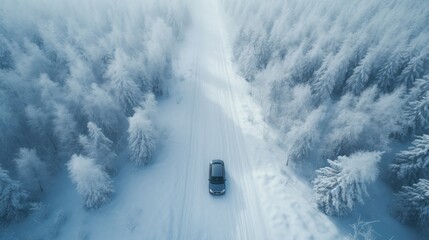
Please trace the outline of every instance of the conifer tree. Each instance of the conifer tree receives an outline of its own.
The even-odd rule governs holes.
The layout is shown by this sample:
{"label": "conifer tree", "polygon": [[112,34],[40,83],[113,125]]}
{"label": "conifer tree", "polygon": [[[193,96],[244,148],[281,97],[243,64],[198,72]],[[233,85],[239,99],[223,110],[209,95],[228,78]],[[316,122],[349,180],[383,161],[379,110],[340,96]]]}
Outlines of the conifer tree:
{"label": "conifer tree", "polygon": [[429,135],[423,134],[425,135],[417,136],[408,149],[401,152],[397,154],[393,164],[390,165],[390,169],[392,173],[395,182],[397,182],[397,185],[410,185],[417,182],[421,178],[429,178]]}
{"label": "conifer tree", "polygon": [[74,154],[71,158],[67,165],[70,177],[72,181],[76,186],[77,191],[81,196],[84,202],[85,208],[97,208],[103,205],[109,201],[114,190],[113,183],[111,179],[108,174],[104,171],[102,166],[96,163],[94,159],[80,155]]}
{"label": "conifer tree", "polygon": [[129,123],[128,134],[129,134],[128,141],[128,146],[131,157],[131,161],[137,166],[147,164],[150,160],[155,149],[155,136],[154,127],[150,120],[150,112],[154,106],[154,95],[149,95],[144,108],[140,107],[135,108],[135,112],[133,116],[128,118]]}
{"label": "conifer tree", "polygon": [[395,194],[396,210],[396,215],[402,222],[413,225],[418,225],[429,229],[429,180],[425,179],[420,179],[419,181],[411,186],[404,186],[399,192]]}
{"label": "conifer tree", "polygon": [[13,220],[18,220],[25,216],[28,212],[30,208],[29,196],[27,192],[21,188],[21,186],[18,182],[11,179],[8,174],[8,171],[4,170],[0,165],[0,222],[4,221],[9,222]]}
{"label": "conifer tree", "polygon": [[357,152],[349,156],[341,156],[336,160],[328,160],[329,166],[316,170],[317,176],[313,182],[313,188],[316,192],[318,205],[325,213],[329,215],[344,216],[349,214],[357,203],[364,204],[363,196],[368,195],[367,189],[367,185],[375,181],[378,175],[377,163],[381,160],[381,152]]}
{"label": "conifer tree", "polygon": [[95,160],[99,164],[106,170],[110,172],[114,172],[115,168],[114,163],[114,159],[116,158],[116,154],[112,150],[113,142],[103,134],[102,129],[98,127],[95,123],[89,121],[87,125],[88,131],[88,135],[80,135],[79,141],[83,148],[84,152],[86,156]]}
{"label": "conifer tree", "polygon": [[19,150],[18,157],[14,159],[17,166],[18,173],[20,178],[28,189],[34,191],[38,191],[43,192],[44,190],[42,185],[42,181],[47,175],[47,168],[45,163],[41,161],[35,149],[20,148]]}

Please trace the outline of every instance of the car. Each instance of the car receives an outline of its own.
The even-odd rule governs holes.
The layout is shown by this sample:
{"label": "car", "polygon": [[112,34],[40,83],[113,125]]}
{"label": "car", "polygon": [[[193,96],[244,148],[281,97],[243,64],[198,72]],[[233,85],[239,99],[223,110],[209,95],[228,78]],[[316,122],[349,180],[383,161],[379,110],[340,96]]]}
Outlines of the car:
{"label": "car", "polygon": [[225,180],[226,182],[225,173],[225,166],[223,161],[219,159],[215,159],[210,162],[209,167],[209,193],[213,195],[221,195],[225,194],[226,190]]}

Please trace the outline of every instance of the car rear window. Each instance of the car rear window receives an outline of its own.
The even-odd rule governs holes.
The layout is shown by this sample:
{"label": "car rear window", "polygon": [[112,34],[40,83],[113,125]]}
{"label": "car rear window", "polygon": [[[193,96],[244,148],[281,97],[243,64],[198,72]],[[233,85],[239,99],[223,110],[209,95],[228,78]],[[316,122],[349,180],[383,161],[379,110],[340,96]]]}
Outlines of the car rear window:
{"label": "car rear window", "polygon": [[220,164],[213,164],[212,167],[212,176],[215,177],[222,177],[223,175],[222,169],[222,165]]}

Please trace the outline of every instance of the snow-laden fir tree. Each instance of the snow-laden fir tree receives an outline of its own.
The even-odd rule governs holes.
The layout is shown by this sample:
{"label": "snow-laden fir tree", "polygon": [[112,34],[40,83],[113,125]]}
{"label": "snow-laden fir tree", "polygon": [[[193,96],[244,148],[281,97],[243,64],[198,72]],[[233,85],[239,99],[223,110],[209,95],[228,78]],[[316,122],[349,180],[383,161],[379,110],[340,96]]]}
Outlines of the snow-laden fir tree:
{"label": "snow-laden fir tree", "polygon": [[124,111],[128,116],[131,115],[132,109],[137,106],[141,99],[142,94],[138,86],[135,82],[131,77],[129,72],[126,67],[127,62],[134,60],[129,58],[121,49],[116,49],[114,59],[109,65],[105,75],[111,82],[111,87],[116,97],[120,103]]}
{"label": "snow-laden fir tree", "polygon": [[49,119],[48,118],[49,115],[44,112],[41,108],[30,104],[26,106],[25,110],[25,114],[27,121],[27,123],[33,132],[40,133],[47,127]]}
{"label": "snow-laden fir tree", "polygon": [[35,149],[20,148],[19,150],[18,157],[14,159],[20,179],[24,184],[27,189],[33,191],[38,191],[43,192],[43,188],[42,183],[43,179],[47,177],[47,168],[45,163],[41,161]]}
{"label": "snow-laden fir tree", "polygon": [[112,149],[113,142],[103,134],[102,129],[98,127],[95,123],[89,121],[87,125],[88,131],[88,135],[79,135],[79,141],[84,151],[85,155],[90,158],[95,159],[98,164],[100,164],[103,168],[109,172],[114,172],[115,170],[114,160],[116,156]]}
{"label": "snow-laden fir tree", "polygon": [[416,80],[415,85],[410,91],[407,97],[404,112],[404,114],[407,126],[411,128],[415,132],[421,132],[429,128],[429,75],[427,75],[422,78]]}
{"label": "snow-laden fir tree", "polygon": [[415,80],[414,85],[409,91],[409,92],[405,99],[407,101],[405,102],[410,102],[417,101],[423,98],[429,90],[429,75],[426,75],[422,77]]}
{"label": "snow-laden fir tree", "polygon": [[427,56],[423,54],[412,58],[408,63],[407,65],[402,71],[397,80],[398,81],[403,84],[408,88],[411,88],[415,80],[423,76],[424,70],[424,65],[425,61],[427,61],[428,56]]}
{"label": "snow-laden fir tree", "polygon": [[9,43],[3,36],[1,37],[0,38],[0,69],[3,69],[8,70],[13,68],[15,64],[14,60],[12,56],[12,52],[9,49]]}
{"label": "snow-laden fir tree", "polygon": [[74,118],[73,114],[65,106],[60,104],[56,104],[55,109],[53,122],[54,128],[54,134],[61,144],[59,147],[62,151],[62,152],[66,154],[67,158],[68,159],[73,151],[76,149],[77,141],[76,142],[77,136],[77,123]]}
{"label": "snow-laden fir tree", "polygon": [[305,121],[292,127],[290,131],[286,134],[286,138],[289,144],[288,153],[288,161],[296,162],[303,161],[307,160],[312,148],[319,140],[320,136],[317,130],[324,113],[323,109],[319,108],[309,113]]}
{"label": "snow-laden fir tree", "polygon": [[[95,123],[99,126],[103,128],[110,137],[118,133],[118,131],[123,129],[123,120],[125,120],[124,114],[121,111],[120,105],[114,100],[114,96],[111,95],[109,91],[95,83],[92,83],[88,93],[83,95],[83,111],[87,117],[90,121]],[[82,99],[78,99],[79,103],[82,104]]]}
{"label": "snow-laden fir tree", "polygon": [[316,193],[318,206],[328,215],[344,216],[350,213],[357,203],[364,203],[363,199],[364,195],[368,195],[367,190],[367,185],[375,181],[379,173],[377,165],[381,158],[382,152],[370,152],[360,151],[348,156],[339,156],[337,160],[328,160],[330,166],[316,170],[317,176],[313,182],[313,188]]}
{"label": "snow-laden fir tree", "polygon": [[429,229],[429,180],[425,179],[420,179],[419,181],[411,186],[404,186],[399,192],[395,194],[396,211],[396,215],[402,222],[413,225],[417,225],[422,226]]}
{"label": "snow-laden fir tree", "polygon": [[395,52],[397,53],[393,53],[390,57],[388,57],[386,61],[378,72],[376,77],[377,83],[380,89],[385,92],[391,91],[394,87],[395,83],[395,79],[404,64],[404,60],[407,59],[399,52]]}
{"label": "snow-laden fir tree", "polygon": [[30,208],[29,196],[27,192],[22,188],[18,182],[11,179],[8,174],[8,171],[4,170],[0,165],[0,222],[8,222],[14,220],[18,220],[25,216],[28,212]]}
{"label": "snow-laden fir tree", "polygon": [[128,146],[130,154],[131,160],[136,166],[147,164],[150,160],[152,155],[155,150],[156,135],[155,132],[154,127],[150,119],[151,112],[154,107],[155,101],[154,97],[151,93],[150,95],[148,95],[143,107],[137,107],[133,110],[135,111],[133,116],[128,118],[129,123],[128,134]]}
{"label": "snow-laden fir tree", "polygon": [[317,101],[321,101],[328,100],[331,96],[333,92],[336,85],[344,81],[347,71],[347,64],[343,63],[348,61],[346,53],[342,55],[329,55],[324,59],[321,67],[315,73],[315,78],[311,85],[312,93]]}
{"label": "snow-laden fir tree", "polygon": [[347,81],[347,86],[348,90],[352,92],[356,95],[359,95],[364,89],[366,85],[369,80],[369,76],[371,71],[370,63],[367,62],[365,57],[354,70],[352,75]]}
{"label": "snow-laden fir tree", "polygon": [[429,135],[425,134],[421,136],[417,136],[410,147],[406,150],[402,151],[396,155],[394,162],[390,165],[390,169],[394,179],[393,180],[399,184],[396,185],[410,185],[417,182],[421,178],[429,178]]}
{"label": "snow-laden fir tree", "polygon": [[35,134],[36,141],[43,142],[43,146],[50,154],[55,153],[59,150],[52,136],[51,128],[50,124],[49,113],[40,107],[30,104],[25,107],[25,113],[26,119],[32,133]]}
{"label": "snow-laden fir tree", "polygon": [[114,190],[113,183],[110,177],[104,170],[102,166],[96,163],[96,161],[92,158],[74,154],[71,158],[67,165],[67,166],[71,180],[76,186],[77,191],[81,196],[84,202],[84,206],[87,208],[97,208],[103,205],[109,201]]}

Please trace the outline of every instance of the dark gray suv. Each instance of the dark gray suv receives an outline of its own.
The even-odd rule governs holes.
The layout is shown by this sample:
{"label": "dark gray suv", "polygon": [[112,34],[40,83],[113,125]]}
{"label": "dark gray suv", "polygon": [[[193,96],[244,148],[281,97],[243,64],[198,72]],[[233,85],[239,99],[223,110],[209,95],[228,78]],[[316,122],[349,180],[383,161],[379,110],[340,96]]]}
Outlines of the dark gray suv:
{"label": "dark gray suv", "polygon": [[226,179],[225,178],[225,168],[224,163],[222,160],[216,159],[217,160],[213,160],[210,162],[209,171],[209,190],[210,194],[215,195],[222,195],[224,194],[226,190],[225,183]]}

